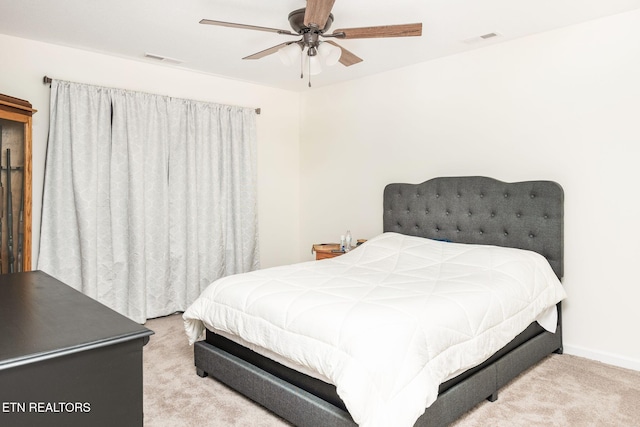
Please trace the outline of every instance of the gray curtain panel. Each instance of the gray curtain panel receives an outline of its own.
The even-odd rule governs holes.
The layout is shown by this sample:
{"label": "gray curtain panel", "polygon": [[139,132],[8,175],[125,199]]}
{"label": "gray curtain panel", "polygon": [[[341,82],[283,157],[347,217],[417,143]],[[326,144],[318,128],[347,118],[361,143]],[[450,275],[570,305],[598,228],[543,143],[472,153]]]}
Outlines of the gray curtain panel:
{"label": "gray curtain panel", "polygon": [[38,268],[136,321],[142,323],[147,319],[185,310],[207,285],[219,277],[259,269],[257,214],[255,113],[253,109],[234,107],[54,80],[51,86],[50,126],[46,165],[40,249]]}

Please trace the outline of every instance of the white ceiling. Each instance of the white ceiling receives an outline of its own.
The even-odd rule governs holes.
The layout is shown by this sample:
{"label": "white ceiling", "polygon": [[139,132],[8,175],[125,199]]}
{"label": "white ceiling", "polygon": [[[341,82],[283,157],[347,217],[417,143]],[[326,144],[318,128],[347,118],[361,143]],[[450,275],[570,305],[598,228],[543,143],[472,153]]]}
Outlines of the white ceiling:
{"label": "white ceiling", "polygon": [[[307,80],[301,80],[299,67],[285,67],[274,54],[258,60],[241,60],[246,56],[295,38],[274,33],[198,24],[202,18],[289,30],[288,13],[305,6],[305,0],[40,0],[0,0],[0,33],[154,63],[159,61],[143,57],[146,52],[180,60],[179,65],[163,64],[294,91],[307,90]],[[346,0],[337,0],[333,8],[334,22],[331,29],[422,22],[424,34],[420,37],[378,39],[338,40],[340,44],[363,59],[361,63],[348,67],[337,64],[312,77],[313,87],[320,87],[385,71],[605,16],[640,8],[639,0]],[[500,33],[500,37],[478,42],[467,41],[490,32]]]}

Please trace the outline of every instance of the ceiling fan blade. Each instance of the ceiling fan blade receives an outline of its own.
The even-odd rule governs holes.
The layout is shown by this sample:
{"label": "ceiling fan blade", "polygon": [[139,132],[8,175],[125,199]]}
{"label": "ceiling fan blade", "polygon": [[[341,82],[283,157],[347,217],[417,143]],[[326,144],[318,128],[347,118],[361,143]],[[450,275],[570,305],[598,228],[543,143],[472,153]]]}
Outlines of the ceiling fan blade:
{"label": "ceiling fan blade", "polygon": [[350,39],[373,38],[399,37],[418,36],[422,36],[422,23],[415,23],[413,24],[405,24],[367,27],[339,29],[335,30],[332,35],[341,38]]}
{"label": "ceiling fan blade", "polygon": [[295,42],[286,42],[269,48],[259,52],[253,54],[243,58],[241,59],[259,59],[277,52],[280,49],[292,43],[297,43]]}
{"label": "ceiling fan blade", "polygon": [[297,36],[298,34],[285,30],[266,27],[257,26],[242,24],[220,21],[205,19],[203,19],[198,22],[201,24],[229,27],[234,28],[255,30],[259,31],[274,32],[280,34],[284,34]]}
{"label": "ceiling fan blade", "polygon": [[307,4],[305,9],[304,24],[309,27],[313,24],[317,25],[320,29],[324,28],[333,7],[335,0],[307,0]]}
{"label": "ceiling fan blade", "polygon": [[342,53],[339,62],[345,66],[350,66],[358,63],[363,61],[363,60],[351,52],[347,50],[343,47],[332,41],[326,41],[324,42],[329,43],[341,49]]}

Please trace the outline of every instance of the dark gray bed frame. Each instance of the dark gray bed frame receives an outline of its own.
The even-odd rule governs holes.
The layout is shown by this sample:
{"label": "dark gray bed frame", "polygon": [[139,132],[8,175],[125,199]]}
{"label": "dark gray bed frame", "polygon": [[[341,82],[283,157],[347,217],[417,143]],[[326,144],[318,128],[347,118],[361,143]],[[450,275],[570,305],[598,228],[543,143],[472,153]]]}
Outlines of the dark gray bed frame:
{"label": "dark gray bed frame", "polygon": [[[420,184],[389,184],[384,191],[383,230],[453,242],[504,246],[532,250],[545,256],[559,278],[563,276],[563,191],[559,184],[549,181],[535,181],[508,183],[485,177],[445,177],[430,180]],[[276,373],[268,367],[260,368],[238,356],[235,352],[205,341],[198,341],[193,348],[197,374],[203,376],[210,375],[255,401],[297,426],[355,426],[352,418],[340,405],[315,396],[313,387],[300,388],[289,376]],[[552,353],[562,353],[561,304],[556,334],[547,332],[534,323],[508,345],[484,363],[441,385],[438,398],[417,421],[415,426],[446,426],[485,399],[496,400],[498,390],[522,372]],[[207,337],[216,335],[208,332]]]}

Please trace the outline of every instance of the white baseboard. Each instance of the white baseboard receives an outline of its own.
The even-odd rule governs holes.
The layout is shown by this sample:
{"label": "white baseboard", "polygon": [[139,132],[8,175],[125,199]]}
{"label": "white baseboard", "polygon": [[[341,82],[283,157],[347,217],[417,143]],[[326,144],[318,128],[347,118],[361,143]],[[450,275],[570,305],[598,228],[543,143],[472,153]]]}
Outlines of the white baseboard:
{"label": "white baseboard", "polygon": [[640,371],[640,360],[623,357],[615,354],[587,349],[579,346],[563,344],[564,353],[586,358],[594,360],[611,365],[633,370]]}

